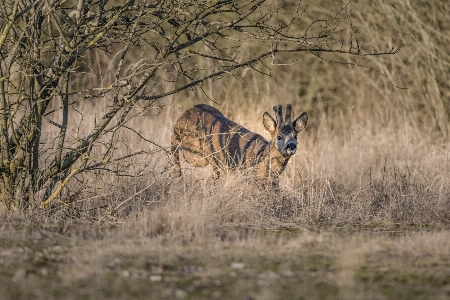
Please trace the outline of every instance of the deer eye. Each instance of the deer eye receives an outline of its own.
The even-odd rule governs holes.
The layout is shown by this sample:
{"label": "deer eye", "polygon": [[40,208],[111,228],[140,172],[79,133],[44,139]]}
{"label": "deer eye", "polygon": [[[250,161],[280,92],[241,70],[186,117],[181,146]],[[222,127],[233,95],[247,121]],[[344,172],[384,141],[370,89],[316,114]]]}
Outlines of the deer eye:
{"label": "deer eye", "polygon": [[294,138],[297,139],[297,134],[294,134]]}
{"label": "deer eye", "polygon": [[277,138],[279,140],[281,140],[282,139],[282,135],[278,135]]}

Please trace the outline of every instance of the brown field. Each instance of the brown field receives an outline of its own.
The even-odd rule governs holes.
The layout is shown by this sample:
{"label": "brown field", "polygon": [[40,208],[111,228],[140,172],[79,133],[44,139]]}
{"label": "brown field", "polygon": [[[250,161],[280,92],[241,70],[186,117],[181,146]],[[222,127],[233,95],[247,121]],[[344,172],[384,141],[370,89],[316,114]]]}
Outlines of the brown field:
{"label": "brown field", "polygon": [[[0,299],[101,299],[105,298],[188,299],[450,299],[450,88],[449,79],[450,5],[443,1],[352,1],[352,21],[366,43],[386,48],[404,42],[399,54],[382,57],[358,58],[357,62],[372,68],[343,64],[348,58],[328,56],[323,59],[305,53],[293,66],[272,66],[272,78],[244,69],[238,76],[209,81],[204,88],[208,96],[197,90],[177,94],[163,99],[148,115],[136,117],[128,124],[144,137],[168,149],[172,126],[177,116],[194,104],[218,102],[214,105],[234,121],[269,138],[262,125],[262,114],[274,105],[292,103],[294,116],[306,110],[310,118],[306,130],[298,135],[299,148],[281,179],[279,194],[260,190],[252,185],[246,174],[236,174],[216,181],[211,178],[212,168],[197,169],[185,164],[182,179],[170,179],[169,154],[155,146],[155,154],[128,161],[117,167],[139,176],[115,176],[112,172],[83,174],[68,187],[73,198],[42,210],[2,212],[0,227]],[[344,3],[323,0],[307,6],[303,18],[305,24],[337,11]],[[119,145],[137,148],[147,146],[138,135],[122,136]]]}

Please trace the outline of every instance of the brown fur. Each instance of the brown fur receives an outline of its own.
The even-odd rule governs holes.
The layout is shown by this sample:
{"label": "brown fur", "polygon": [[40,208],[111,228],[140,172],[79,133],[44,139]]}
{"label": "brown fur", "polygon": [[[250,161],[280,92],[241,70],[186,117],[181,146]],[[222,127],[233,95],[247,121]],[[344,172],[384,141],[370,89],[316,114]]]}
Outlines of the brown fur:
{"label": "brown fur", "polygon": [[171,144],[175,168],[172,177],[181,177],[180,150],[184,158],[189,164],[202,168],[210,163],[213,167],[216,179],[222,172],[234,171],[238,168],[245,169],[254,167],[258,181],[267,180],[274,185],[278,185],[278,177],[284,170],[289,159],[292,155],[291,148],[295,154],[297,142],[297,133],[304,129],[308,118],[305,112],[293,122],[291,122],[291,105],[287,104],[285,122],[283,122],[281,105],[274,107],[277,121],[272,118],[266,111],[263,116],[264,127],[271,133],[272,139],[270,143],[260,135],[252,132],[228,119],[217,109],[205,104],[199,104],[188,110],[179,117],[175,124]]}

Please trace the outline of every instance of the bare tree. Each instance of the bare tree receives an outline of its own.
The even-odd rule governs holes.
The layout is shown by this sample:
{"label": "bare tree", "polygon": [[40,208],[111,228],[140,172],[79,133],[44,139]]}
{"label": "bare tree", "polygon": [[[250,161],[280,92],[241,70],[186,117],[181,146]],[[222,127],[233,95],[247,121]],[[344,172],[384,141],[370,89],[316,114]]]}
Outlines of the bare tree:
{"label": "bare tree", "polygon": [[[281,63],[292,63],[298,60],[298,53],[305,52],[313,53],[320,57],[324,53],[358,56],[394,54],[399,48],[382,51],[362,47],[351,24],[347,6],[326,20],[318,20],[307,26],[301,24],[302,12],[297,5],[288,2],[288,11],[270,0],[251,0],[157,1],[151,0],[0,0],[0,73],[0,201],[9,208],[49,204],[75,175],[107,165],[136,153],[119,157],[115,155],[114,133],[137,114],[134,109],[139,106],[138,113],[146,110],[160,98],[199,86],[208,79],[235,75],[237,70],[244,67],[269,74],[271,65],[279,63],[278,59],[286,53]],[[89,132],[69,141],[67,132],[71,116],[87,101],[103,106],[104,113]],[[101,143],[104,150],[99,152],[92,150]],[[250,49],[244,53],[240,49],[245,43]],[[35,199],[37,191],[44,191],[39,199]]]}

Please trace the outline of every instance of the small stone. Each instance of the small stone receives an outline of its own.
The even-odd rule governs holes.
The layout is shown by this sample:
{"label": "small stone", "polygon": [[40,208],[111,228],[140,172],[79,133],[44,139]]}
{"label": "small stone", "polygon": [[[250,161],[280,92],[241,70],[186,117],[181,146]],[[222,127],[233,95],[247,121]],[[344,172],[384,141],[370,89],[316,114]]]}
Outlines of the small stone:
{"label": "small stone", "polygon": [[234,262],[232,264],[231,262],[231,267],[235,269],[242,269],[246,266],[245,265],[244,263]]}
{"label": "small stone", "polygon": [[27,271],[23,268],[19,268],[21,269],[18,269],[15,273],[13,277],[13,280],[19,280],[25,278]]}
{"label": "small stone", "polygon": [[149,281],[155,282],[159,282],[163,280],[161,279],[163,279],[161,275],[150,275],[149,279],[151,280]]}
{"label": "small stone", "polygon": [[292,272],[291,270],[284,270],[286,271],[282,271],[280,274],[285,277],[295,278],[299,278],[300,276],[300,274],[296,272]]}
{"label": "small stone", "polygon": [[183,290],[179,289],[177,289],[174,291],[175,297],[180,298],[185,298],[187,294],[187,292]]}
{"label": "small stone", "polygon": [[61,252],[62,251],[62,247],[58,245],[54,246],[52,250],[56,252]]}
{"label": "small stone", "polygon": [[128,270],[125,270],[122,272],[122,276],[126,278],[128,278],[132,275],[131,274]]}
{"label": "small stone", "polygon": [[115,259],[110,262],[109,261],[108,268],[113,270],[118,268],[120,266],[121,262],[121,260],[117,258]]}
{"label": "small stone", "polygon": [[269,272],[265,272],[258,275],[259,280],[260,279],[267,280],[275,279],[279,277],[279,275],[271,271],[267,271]]}
{"label": "small stone", "polygon": [[46,268],[42,268],[39,272],[42,276],[44,276],[48,275],[48,270]]}

